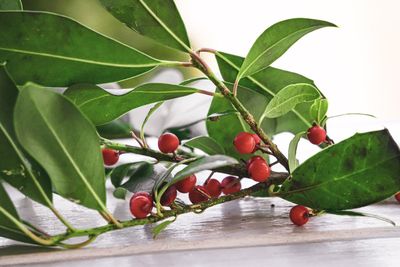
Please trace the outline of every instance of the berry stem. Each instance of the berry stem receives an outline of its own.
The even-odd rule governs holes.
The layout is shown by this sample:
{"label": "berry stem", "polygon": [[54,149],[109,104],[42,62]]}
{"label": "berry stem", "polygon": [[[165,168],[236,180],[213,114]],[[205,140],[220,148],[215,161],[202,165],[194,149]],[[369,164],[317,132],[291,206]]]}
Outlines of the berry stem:
{"label": "berry stem", "polygon": [[225,98],[231,102],[232,104],[241,115],[242,117],[251,128],[261,139],[264,143],[268,145],[271,151],[277,159],[281,165],[285,167],[285,169],[289,171],[288,160],[263,130],[258,124],[251,113],[248,111],[238,99],[227,87],[222,81],[218,79],[214,73],[203,59],[199,55],[195,53],[191,53],[192,60],[195,67],[196,67],[206,75],[217,87]]}

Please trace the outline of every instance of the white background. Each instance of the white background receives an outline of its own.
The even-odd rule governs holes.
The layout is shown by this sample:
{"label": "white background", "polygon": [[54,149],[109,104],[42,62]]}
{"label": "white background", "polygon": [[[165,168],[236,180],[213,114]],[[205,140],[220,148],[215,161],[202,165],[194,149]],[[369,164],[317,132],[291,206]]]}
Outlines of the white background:
{"label": "white background", "polygon": [[274,66],[297,72],[313,79],[330,101],[329,116],[347,112],[360,112],[374,114],[384,121],[391,121],[399,119],[399,103],[400,95],[398,83],[400,72],[400,0],[338,0],[332,1],[310,0],[278,0],[273,1],[251,0],[242,1],[226,0],[177,0],[176,3],[182,15],[194,47],[209,47],[243,56],[245,56],[256,38],[269,26],[284,19],[302,17],[326,20],[336,24],[340,28],[325,28],[309,34],[293,46],[286,54],[275,62]]}

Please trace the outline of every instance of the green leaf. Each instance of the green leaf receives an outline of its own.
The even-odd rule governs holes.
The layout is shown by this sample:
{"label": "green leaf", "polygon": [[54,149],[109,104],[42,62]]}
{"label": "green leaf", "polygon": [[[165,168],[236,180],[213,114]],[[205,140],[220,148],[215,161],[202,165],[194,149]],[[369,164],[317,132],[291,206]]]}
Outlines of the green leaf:
{"label": "green leaf", "polygon": [[0,25],[2,25],[2,33],[0,37],[0,61],[7,61],[7,68],[17,84],[22,85],[29,81],[48,86],[65,87],[78,83],[104,83],[122,80],[142,74],[161,64],[159,61],[146,55],[141,52],[100,34],[88,28],[69,18],[51,13],[31,11],[15,12],[6,12],[0,12]]}
{"label": "green leaf", "polygon": [[[208,135],[221,145],[227,155],[231,156],[237,159],[245,158],[246,159],[251,156],[239,154],[233,146],[233,140],[238,133],[244,131],[249,132],[252,130],[237,112],[232,112],[231,114],[227,114],[217,120],[208,120],[206,123]],[[259,120],[263,114],[267,104],[268,103],[266,97],[248,88],[240,86],[238,89],[238,98],[242,103],[257,120]],[[208,114],[222,113],[228,110],[234,110],[234,108],[230,102],[225,98],[214,96],[211,105],[209,109]],[[275,126],[275,121],[271,120],[265,120],[261,125],[264,130],[269,134],[274,132]],[[233,84],[227,83],[229,87]]]}
{"label": "green leaf", "polygon": [[2,184],[0,180],[0,236],[11,239],[27,243],[36,244],[22,232],[3,212],[6,212],[13,217],[18,220],[20,220],[19,216],[14,206],[12,201],[9,197]]}
{"label": "green leaf", "polygon": [[113,121],[109,123],[102,125],[100,125],[96,127],[97,131],[101,137],[108,139],[131,138],[131,131],[133,131],[133,129],[130,124],[118,119]]}
{"label": "green leaf", "polygon": [[335,25],[325,21],[301,18],[296,18],[279,22],[265,30],[257,39],[248,53],[245,60],[238,73],[237,80],[246,77],[266,68],[277,59],[281,56],[297,41],[305,35],[315,30],[325,27],[335,27]]}
{"label": "green leaf", "polygon": [[289,85],[279,91],[269,103],[265,110],[265,116],[269,118],[276,118],[281,116],[289,112],[299,104],[312,101],[320,97],[318,89],[311,85],[304,83],[295,84]]}
{"label": "green leaf", "polygon": [[[271,67],[269,67],[257,73],[246,78],[240,80],[239,85],[245,87],[262,95],[267,99],[267,103],[283,88],[291,84],[302,83],[306,83],[315,86],[313,81],[305,77],[295,73]],[[306,130],[312,126],[313,120],[309,115],[310,103],[305,103],[297,105],[298,106],[285,115],[276,119],[270,119],[263,116],[258,121],[269,126],[265,129],[270,136],[283,132],[290,132],[294,134]],[[242,64],[244,59],[238,56],[233,55],[220,52],[217,52],[216,57],[220,71],[224,80],[233,83]]]}
{"label": "green leaf", "polygon": [[149,104],[161,101],[172,99],[189,95],[197,92],[198,89],[182,86],[170,84],[156,83],[147,83],[139,86],[123,95],[114,95],[94,85],[86,84],[75,85],[67,89],[64,94],[96,125],[102,125],[120,117],[133,109]]}
{"label": "green leaf", "polygon": [[22,0],[0,0],[0,10],[22,10],[23,8],[21,1]]}
{"label": "green leaf", "polygon": [[141,140],[145,140],[145,135],[144,128],[147,122],[150,119],[151,115],[165,102],[162,102],[164,101],[156,103],[152,108],[151,107],[145,118],[142,124],[140,132],[140,138]]}
{"label": "green leaf", "polygon": [[140,34],[150,38],[162,44],[172,48],[186,52],[190,51],[190,44],[183,21],[177,9],[173,0],[100,0],[101,4],[114,16],[129,27]]}
{"label": "green leaf", "polygon": [[234,165],[239,163],[237,160],[231,157],[226,156],[222,155],[213,155],[211,156],[206,156],[199,159],[190,163],[183,169],[177,173],[176,174],[171,182],[171,183],[175,183],[178,182],[186,177],[198,172],[206,170],[214,170],[212,169],[228,166]]}
{"label": "green leaf", "polygon": [[368,213],[351,211],[345,210],[341,211],[328,211],[327,213],[336,215],[349,216],[350,216],[368,217],[380,220],[388,223],[394,226],[396,226],[396,223],[393,221],[387,218],[377,215]]}
{"label": "green leaf", "polygon": [[171,224],[176,221],[176,217],[172,220],[167,220],[161,223],[154,227],[153,227],[152,231],[153,235],[153,239],[154,239],[163,231]]}
{"label": "green leaf", "polygon": [[201,150],[207,154],[210,155],[225,154],[224,148],[213,139],[213,138],[205,136],[200,136],[192,139],[186,142],[185,143],[184,145],[189,147],[196,148]]}
{"label": "green leaf", "polygon": [[192,78],[185,80],[180,83],[180,85],[186,85],[202,80],[208,80],[208,77],[195,77],[193,78]]}
{"label": "green leaf", "polygon": [[325,99],[316,99],[310,108],[310,115],[320,126],[322,122],[325,119],[328,108],[328,101]]}
{"label": "green leaf", "polygon": [[113,195],[115,198],[124,200],[126,198],[127,190],[125,188],[120,187],[116,188],[113,192]]}
{"label": "green leaf", "polygon": [[292,173],[291,178],[285,181],[279,194],[286,200],[315,209],[330,211],[352,209],[379,202],[393,195],[400,190],[400,151],[397,145],[387,130],[358,134],[337,144],[328,147],[307,160]]}
{"label": "green leaf", "polygon": [[28,197],[38,202],[48,206],[52,204],[52,189],[50,180],[45,171],[31,158],[26,155],[19,143],[15,134],[13,122],[13,114],[19,91],[9,76],[4,66],[0,65],[0,152],[0,177],[19,190]]}
{"label": "green leaf", "polygon": [[106,197],[104,168],[99,139],[94,126],[80,112],[69,100],[59,94],[49,90],[30,85],[22,89],[16,103],[14,118],[15,131],[19,141],[26,151],[43,166],[49,175],[57,193],[68,199],[91,209],[106,211],[105,205]]}
{"label": "green leaf", "polygon": [[111,171],[110,175],[111,181],[115,188],[121,187],[124,183],[123,182],[125,178],[131,178],[135,179],[138,177],[145,178],[153,174],[153,164],[150,163],[145,161],[140,161],[142,162],[137,162],[124,164],[116,167]]}
{"label": "green leaf", "polygon": [[306,132],[301,132],[297,134],[296,134],[289,144],[288,159],[289,165],[289,169],[291,173],[298,167],[299,163],[296,157],[298,144],[300,140],[302,137]]}

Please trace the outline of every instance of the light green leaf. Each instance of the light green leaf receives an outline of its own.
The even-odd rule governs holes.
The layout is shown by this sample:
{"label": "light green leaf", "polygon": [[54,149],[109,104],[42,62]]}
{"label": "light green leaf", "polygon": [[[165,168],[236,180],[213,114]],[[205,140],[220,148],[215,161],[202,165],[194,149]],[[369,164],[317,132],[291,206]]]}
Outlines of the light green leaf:
{"label": "light green leaf", "polygon": [[23,8],[21,1],[22,0],[0,0],[0,10],[22,10]]}
{"label": "light green leaf", "polygon": [[101,4],[114,16],[133,30],[162,44],[178,50],[186,52],[190,51],[190,44],[183,21],[177,9],[173,0],[100,0]]}
{"label": "light green leaf", "polygon": [[99,139],[94,126],[80,112],[70,101],[63,96],[50,90],[28,85],[21,91],[16,104],[14,116],[14,122],[16,134],[21,144],[28,153],[43,166],[49,175],[57,193],[70,200],[92,209],[106,211],[105,203],[106,199],[104,168]]}
{"label": "light green leaf", "polygon": [[310,108],[310,115],[320,126],[326,115],[328,108],[328,103],[327,99],[325,99],[321,98],[323,99],[318,99],[314,101]]}
{"label": "light green leaf", "polygon": [[178,85],[157,83],[147,83],[139,86],[123,95],[114,95],[94,85],[86,84],[75,85],[67,89],[67,90],[64,94],[96,125],[102,125],[120,117],[133,109],[149,104],[185,96],[198,92],[198,89]]}
{"label": "light green leaf", "polygon": [[171,224],[176,221],[176,217],[172,220],[167,220],[163,222],[162,222],[156,226],[152,228],[153,237],[154,239],[163,231]]}
{"label": "light green leaf", "polygon": [[7,61],[7,68],[18,85],[22,85],[29,81],[52,87],[64,87],[79,83],[104,83],[118,81],[139,75],[147,72],[158,66],[161,62],[144,54],[117,41],[104,36],[88,28],[69,18],[63,16],[45,12],[27,11],[16,12],[0,11],[0,23],[2,30],[0,37],[0,61]]}
{"label": "light green leaf", "polygon": [[0,236],[11,239],[27,243],[36,244],[32,240],[25,235],[14,223],[13,221],[8,218],[5,214],[5,212],[16,219],[16,220],[20,220],[19,216],[14,206],[12,201],[9,197],[3,186],[2,182],[0,180]]}
{"label": "light green leaf", "polygon": [[301,132],[297,134],[296,134],[289,144],[288,159],[289,165],[289,169],[291,173],[298,167],[299,163],[296,157],[298,144],[300,140],[302,137],[306,132]]}
{"label": "light green leaf", "polygon": [[394,226],[396,226],[396,223],[393,221],[387,218],[377,215],[368,213],[352,211],[344,210],[342,211],[328,211],[327,213],[336,215],[347,216],[353,216],[364,217],[368,217],[380,220],[388,223]]}
{"label": "light green leaf", "polygon": [[[257,73],[246,78],[240,80],[239,85],[245,87],[262,95],[267,99],[267,103],[283,88],[291,84],[302,83],[306,83],[315,86],[313,81],[305,77],[295,73],[271,67],[269,67]],[[282,132],[290,132],[294,134],[306,130],[312,126],[313,120],[310,116],[309,111],[311,103],[304,103],[299,105],[284,116],[274,119],[270,119],[263,116],[260,117],[259,121],[262,126],[269,125],[263,129],[271,136]],[[238,56],[220,52],[217,52],[216,57],[220,71],[224,80],[233,83],[242,64],[244,59]],[[242,92],[240,92],[239,97]]]}
{"label": "light green leaf", "polygon": [[295,84],[289,85],[279,91],[269,103],[265,110],[265,116],[269,118],[274,118],[279,117],[287,113],[294,108],[299,104],[312,101],[320,97],[318,89],[311,85],[304,83]]}
{"label": "light green leaf", "polygon": [[244,77],[251,75],[266,68],[277,59],[281,56],[298,40],[305,35],[315,30],[325,27],[333,27],[336,25],[325,21],[301,18],[296,18],[279,22],[268,28],[260,35],[251,48],[246,57],[241,67],[237,77],[237,81]]}
{"label": "light green leaf", "polygon": [[213,139],[213,138],[205,136],[200,136],[192,139],[186,142],[185,143],[184,145],[189,147],[196,148],[201,150],[207,154],[210,155],[225,154],[224,148]]}
{"label": "light green leaf", "polygon": [[145,135],[144,128],[147,122],[155,111],[165,102],[162,101],[157,103],[150,109],[145,118],[142,124],[140,132],[140,138],[141,140],[145,140]]}
{"label": "light green leaf", "polygon": [[328,147],[307,160],[295,170],[282,186],[279,195],[286,200],[315,209],[331,211],[352,209],[372,204],[383,200],[393,195],[400,190],[400,151],[396,143],[387,130],[358,134],[337,144]]}
{"label": "light green leaf", "polygon": [[9,76],[4,66],[0,65],[0,160],[0,177],[27,196],[36,201],[45,205],[50,206],[52,202],[52,189],[50,180],[45,171],[31,158],[23,151],[16,137],[13,122],[13,114],[19,91]]}
{"label": "light green leaf", "polygon": [[234,165],[239,163],[237,160],[231,157],[226,156],[222,155],[214,155],[210,156],[206,156],[199,159],[190,163],[183,169],[177,173],[176,174],[171,182],[172,183],[176,183],[185,178],[186,177],[201,171],[207,170],[211,170],[222,167]]}

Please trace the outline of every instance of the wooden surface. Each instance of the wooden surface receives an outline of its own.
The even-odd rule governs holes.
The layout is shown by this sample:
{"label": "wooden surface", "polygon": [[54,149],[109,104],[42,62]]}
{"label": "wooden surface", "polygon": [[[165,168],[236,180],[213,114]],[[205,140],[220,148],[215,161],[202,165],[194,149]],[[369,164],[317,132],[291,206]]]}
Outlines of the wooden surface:
{"label": "wooden surface", "polygon": [[[387,246],[386,254],[393,252],[400,247],[400,227],[394,227],[384,222],[375,219],[328,215],[314,218],[304,227],[295,227],[289,222],[288,213],[292,204],[279,199],[265,199],[247,198],[239,201],[235,201],[211,208],[199,215],[187,214],[179,217],[177,221],[168,227],[156,240],[152,239],[151,226],[141,226],[117,231],[100,236],[93,244],[86,248],[78,250],[63,250],[26,246],[4,239],[0,239],[0,265],[35,264],[42,266],[46,263],[52,266],[64,266],[61,261],[80,260],[76,266],[84,266],[85,260],[94,259],[98,262],[101,257],[126,256],[113,259],[121,262],[120,266],[128,266],[130,261],[147,262],[151,266],[164,261],[157,256],[160,252],[167,257],[168,261],[173,262],[174,255],[186,256],[186,261],[191,261],[186,255],[195,254],[201,259],[206,259],[218,266],[221,260],[210,256],[217,251],[227,255],[236,255],[238,261],[230,259],[230,265],[238,266],[240,261],[244,262],[248,251],[253,251],[261,261],[264,246],[274,255],[276,261],[290,253],[299,253],[309,248],[309,254],[315,248],[325,247],[337,254],[340,244],[348,244],[353,250],[360,250],[364,247],[367,255],[371,245],[382,243],[394,244],[394,248]],[[64,229],[45,208],[16,193],[12,194],[17,196],[17,205],[23,218],[29,218],[40,227],[54,233]],[[103,224],[103,220],[93,212],[56,197],[56,206],[63,210],[63,214],[78,226],[87,227]],[[360,210],[385,216],[400,224],[400,206],[394,200],[361,209]],[[109,206],[116,216],[121,219],[130,219],[127,203],[110,197]],[[110,261],[105,258],[98,263],[105,264]],[[182,262],[177,261],[175,266],[183,266]],[[279,255],[271,252],[282,249]],[[378,238],[380,241],[369,240]],[[389,260],[396,261],[396,257]],[[329,255],[329,250],[324,252]],[[291,251],[291,247],[296,249]]]}

